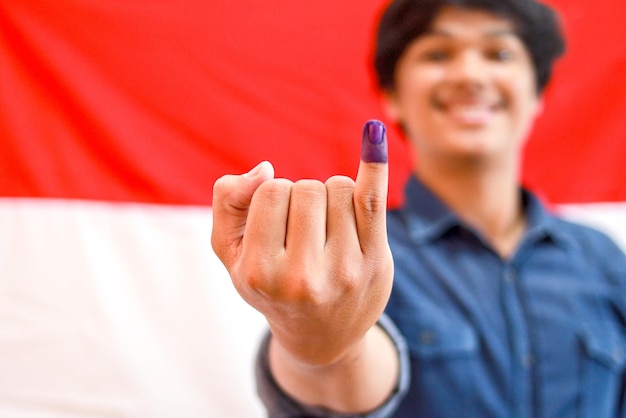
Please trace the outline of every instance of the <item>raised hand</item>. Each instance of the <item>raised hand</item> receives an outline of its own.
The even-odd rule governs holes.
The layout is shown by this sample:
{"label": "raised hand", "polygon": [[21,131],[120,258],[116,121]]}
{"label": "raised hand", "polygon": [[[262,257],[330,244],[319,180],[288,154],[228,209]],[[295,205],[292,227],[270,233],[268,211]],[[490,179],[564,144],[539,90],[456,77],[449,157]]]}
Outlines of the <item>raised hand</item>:
{"label": "raised hand", "polygon": [[238,292],[251,305],[265,315],[271,328],[276,353],[282,353],[290,361],[309,367],[325,367],[352,360],[362,354],[367,334],[381,314],[388,299],[393,277],[393,263],[386,236],[386,208],[388,177],[386,132],[383,123],[371,121],[364,126],[361,161],[356,181],[344,176],[333,176],[324,183],[312,180],[301,180],[294,183],[285,179],[274,179],[272,165],[264,161],[247,174],[224,176],[215,183],[213,209],[214,217],[212,243],[214,250],[226,267]]}

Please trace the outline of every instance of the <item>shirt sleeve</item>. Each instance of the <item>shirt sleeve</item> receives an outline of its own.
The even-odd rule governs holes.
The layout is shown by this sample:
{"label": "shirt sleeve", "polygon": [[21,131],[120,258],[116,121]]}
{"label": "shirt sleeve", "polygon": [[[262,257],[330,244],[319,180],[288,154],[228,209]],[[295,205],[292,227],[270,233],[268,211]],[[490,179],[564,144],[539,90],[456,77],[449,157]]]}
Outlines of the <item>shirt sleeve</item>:
{"label": "shirt sleeve", "polygon": [[390,318],[383,314],[377,323],[391,338],[399,354],[400,366],[399,377],[394,391],[387,401],[379,408],[366,414],[343,414],[330,411],[322,408],[301,404],[282,391],[273,378],[269,366],[268,353],[271,334],[267,333],[262,342],[256,361],[256,379],[258,393],[268,413],[268,418],[388,418],[392,417],[399,404],[406,394],[410,383],[410,365],[407,346],[403,337]]}

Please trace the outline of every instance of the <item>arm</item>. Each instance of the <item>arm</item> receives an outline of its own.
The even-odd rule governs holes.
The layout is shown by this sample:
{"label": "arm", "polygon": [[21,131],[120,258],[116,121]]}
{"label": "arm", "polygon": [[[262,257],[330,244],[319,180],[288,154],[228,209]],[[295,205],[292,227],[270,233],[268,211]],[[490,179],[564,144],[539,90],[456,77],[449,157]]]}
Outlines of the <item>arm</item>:
{"label": "arm", "polygon": [[400,373],[396,387],[393,393],[382,406],[366,415],[360,414],[342,414],[322,408],[309,406],[297,401],[288,395],[278,386],[270,369],[268,355],[271,333],[267,334],[262,343],[256,360],[256,380],[259,395],[267,409],[269,417],[285,416],[296,417],[301,417],[352,418],[356,417],[363,418],[384,418],[391,417],[406,394],[410,383],[410,363],[407,345],[402,335],[395,325],[387,316],[383,314],[377,324],[393,341],[400,358]]}
{"label": "arm", "polygon": [[269,350],[270,369],[278,384],[297,401],[340,412],[356,413],[369,411],[381,405],[396,387],[399,363],[397,352],[389,337],[375,325],[388,299],[393,275],[393,263],[386,236],[387,148],[384,126],[378,122],[369,122],[364,129],[362,158],[356,182],[346,177],[332,177],[325,183],[305,179],[295,183],[282,179],[274,179],[271,165],[263,162],[249,173],[241,176],[225,176],[216,182],[214,189],[214,226],[212,240],[213,248],[227,268],[240,295],[267,318],[272,334]]}
{"label": "arm", "polygon": [[349,351],[345,357],[326,365],[310,365],[295,358],[281,346],[277,339],[271,339],[269,343],[269,359],[271,372],[279,387],[299,403],[316,406],[342,413],[360,413],[372,411],[384,404],[396,388],[398,377],[399,361],[396,349],[386,333],[377,326],[373,326],[353,350]]}

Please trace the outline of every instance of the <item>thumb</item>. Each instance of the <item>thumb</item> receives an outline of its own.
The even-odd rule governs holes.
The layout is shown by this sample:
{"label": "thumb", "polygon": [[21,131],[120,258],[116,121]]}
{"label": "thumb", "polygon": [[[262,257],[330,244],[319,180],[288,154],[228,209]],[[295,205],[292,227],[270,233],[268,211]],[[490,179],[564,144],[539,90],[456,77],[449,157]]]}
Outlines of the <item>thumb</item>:
{"label": "thumb", "polygon": [[364,253],[371,251],[379,251],[382,246],[387,246],[386,223],[386,214],[388,183],[388,150],[386,128],[382,122],[375,120],[370,120],[364,126],[363,130],[361,159],[356,180],[354,196],[355,215],[361,248]]}
{"label": "thumb", "polygon": [[211,241],[213,249],[229,271],[240,248],[248,215],[248,211],[253,194],[262,183],[274,177],[274,167],[267,161],[263,161],[250,171],[242,175],[225,175],[216,181],[213,188],[213,223]]}

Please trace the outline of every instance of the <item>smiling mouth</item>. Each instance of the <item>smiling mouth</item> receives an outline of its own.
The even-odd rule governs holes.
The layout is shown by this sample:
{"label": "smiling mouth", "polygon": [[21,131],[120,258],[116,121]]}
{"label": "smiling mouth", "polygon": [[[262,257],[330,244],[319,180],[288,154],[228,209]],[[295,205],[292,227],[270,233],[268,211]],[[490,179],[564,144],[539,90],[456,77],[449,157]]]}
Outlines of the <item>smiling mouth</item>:
{"label": "smiling mouth", "polygon": [[501,102],[496,103],[485,101],[457,101],[453,100],[447,101],[442,101],[434,100],[434,107],[460,125],[475,126],[480,126],[488,124],[506,105]]}

